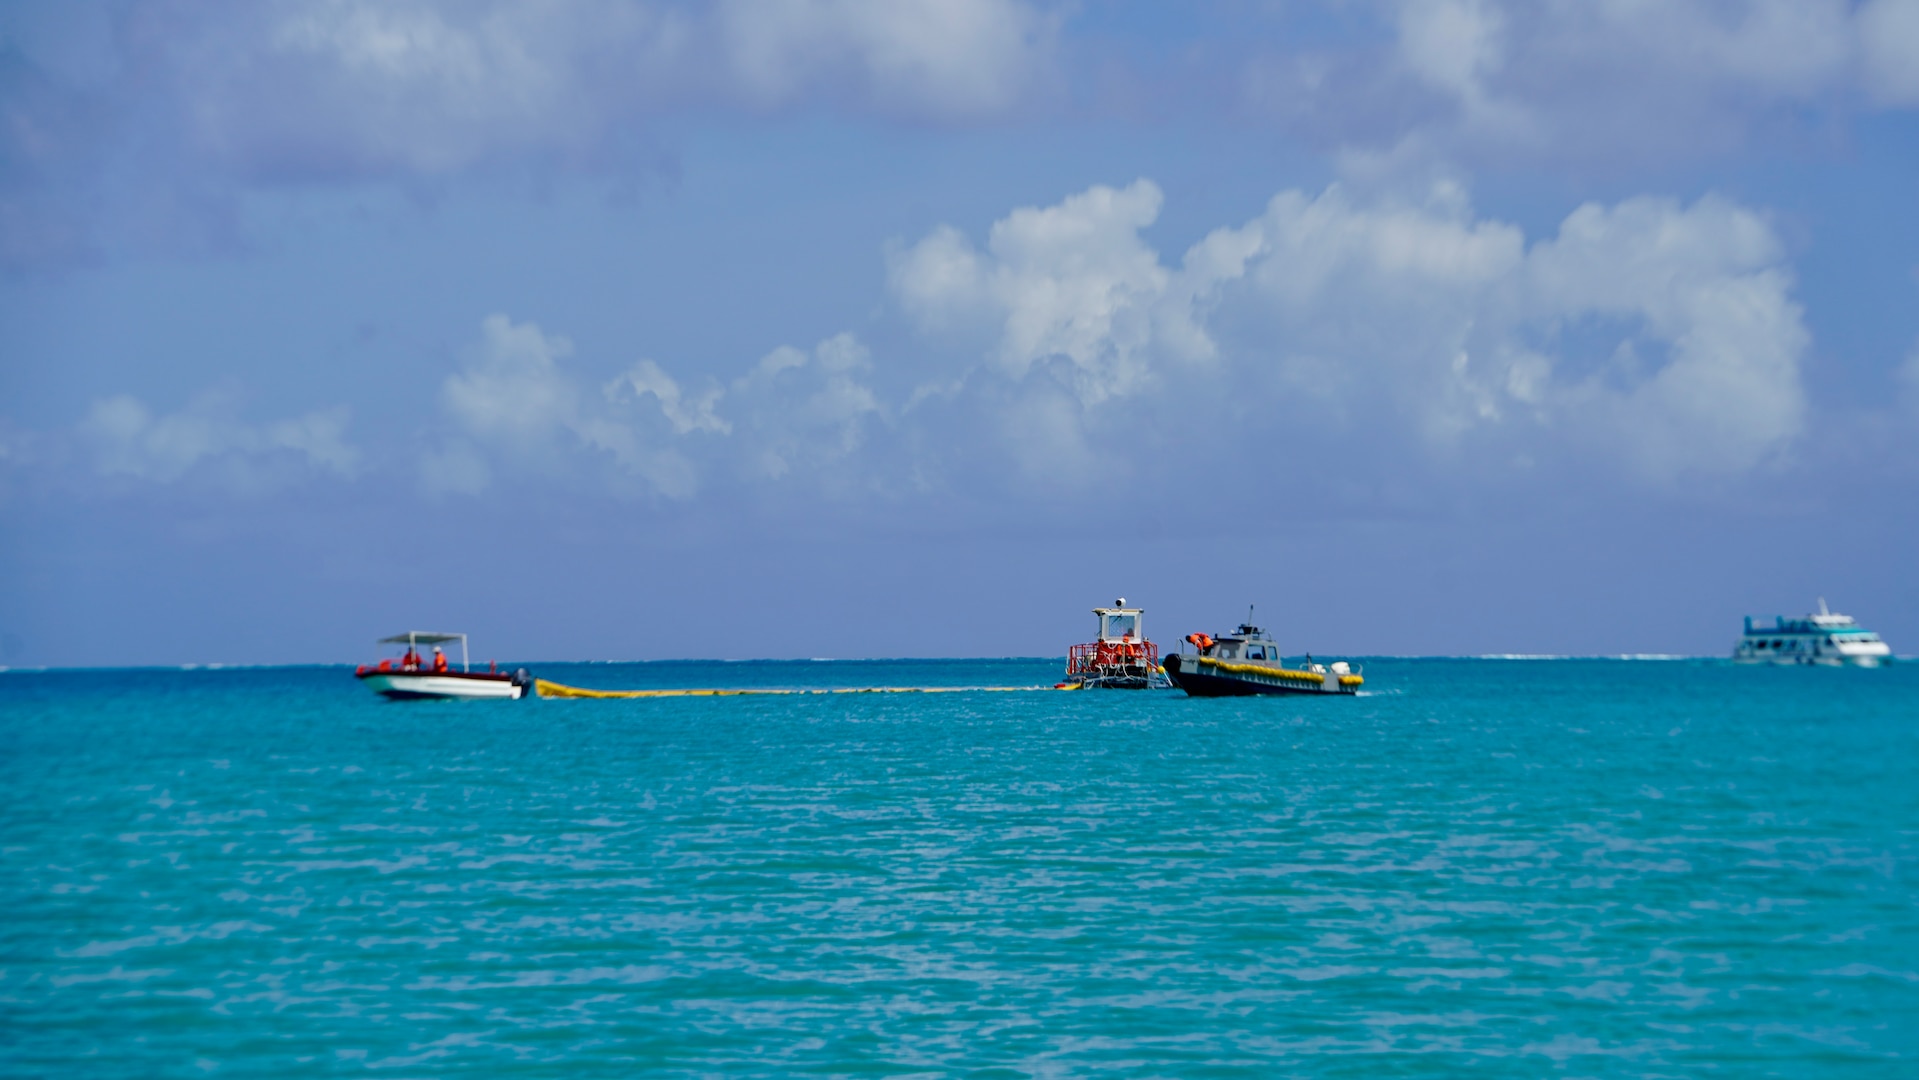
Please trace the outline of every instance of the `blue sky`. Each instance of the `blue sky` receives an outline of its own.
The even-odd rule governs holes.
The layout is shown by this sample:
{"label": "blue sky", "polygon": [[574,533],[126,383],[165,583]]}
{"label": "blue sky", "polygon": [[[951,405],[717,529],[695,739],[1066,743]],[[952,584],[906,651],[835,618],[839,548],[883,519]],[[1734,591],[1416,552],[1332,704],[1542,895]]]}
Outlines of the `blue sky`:
{"label": "blue sky", "polygon": [[467,629],[482,654],[519,659],[1057,654],[1088,633],[1090,606],[1126,594],[1163,643],[1258,610],[1291,650],[1363,653],[1723,653],[1745,614],[1800,613],[1821,596],[1919,653],[1919,209],[1919,0],[1230,3],[1203,6],[1022,0],[461,3],[289,0],[241,4],[15,3],[0,17],[0,665],[343,661],[400,627]]}

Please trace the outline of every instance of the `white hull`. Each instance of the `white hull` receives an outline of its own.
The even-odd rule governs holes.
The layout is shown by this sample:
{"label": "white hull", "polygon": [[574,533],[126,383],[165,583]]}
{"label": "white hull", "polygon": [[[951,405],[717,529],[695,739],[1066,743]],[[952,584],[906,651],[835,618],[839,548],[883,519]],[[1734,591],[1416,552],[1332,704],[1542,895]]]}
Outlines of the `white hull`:
{"label": "white hull", "polygon": [[505,678],[488,678],[468,676],[458,673],[375,672],[360,676],[363,682],[374,691],[390,698],[517,699],[522,696],[522,688]]}
{"label": "white hull", "polygon": [[1878,668],[1889,661],[1889,655],[1863,655],[1843,656],[1829,655],[1798,658],[1786,656],[1762,656],[1740,655],[1733,658],[1736,663],[1752,665],[1794,666],[1808,665],[1840,667],[1851,666],[1866,668]]}

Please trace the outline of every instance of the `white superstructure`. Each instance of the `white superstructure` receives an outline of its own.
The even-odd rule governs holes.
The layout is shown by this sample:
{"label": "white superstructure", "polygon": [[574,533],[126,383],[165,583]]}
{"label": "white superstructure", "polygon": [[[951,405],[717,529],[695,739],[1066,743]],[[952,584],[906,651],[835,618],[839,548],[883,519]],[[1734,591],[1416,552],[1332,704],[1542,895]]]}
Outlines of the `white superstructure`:
{"label": "white superstructure", "polygon": [[1799,618],[1776,617],[1773,627],[1755,627],[1751,616],[1746,617],[1744,634],[1736,646],[1732,659],[1741,663],[1806,664],[1876,667],[1891,660],[1889,646],[1876,634],[1862,627],[1850,616],[1829,612],[1825,600],[1820,598],[1818,612]]}

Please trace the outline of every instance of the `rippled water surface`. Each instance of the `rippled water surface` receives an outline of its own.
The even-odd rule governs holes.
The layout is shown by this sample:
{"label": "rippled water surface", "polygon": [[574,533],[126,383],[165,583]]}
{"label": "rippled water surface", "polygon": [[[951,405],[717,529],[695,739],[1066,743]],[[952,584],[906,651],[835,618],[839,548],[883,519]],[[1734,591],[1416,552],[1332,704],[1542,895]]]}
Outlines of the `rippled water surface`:
{"label": "rippled water surface", "polygon": [[[1371,697],[1194,701],[1171,693],[1113,692],[385,704],[337,669],[0,673],[0,1070],[9,1075],[706,1075],[1236,1075],[1919,1076],[1919,665],[1881,671],[1753,670],[1706,662],[1377,661],[1367,667]],[[1033,662],[543,666],[539,675],[592,686],[1043,683],[1057,665]]]}

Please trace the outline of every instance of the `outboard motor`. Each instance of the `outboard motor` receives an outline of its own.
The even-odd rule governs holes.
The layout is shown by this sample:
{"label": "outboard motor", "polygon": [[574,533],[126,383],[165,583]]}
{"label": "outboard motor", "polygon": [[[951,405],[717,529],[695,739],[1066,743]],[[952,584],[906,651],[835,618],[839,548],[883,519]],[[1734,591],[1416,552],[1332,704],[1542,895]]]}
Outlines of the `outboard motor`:
{"label": "outboard motor", "polygon": [[523,667],[515,670],[511,677],[512,684],[521,688],[521,699],[526,700],[537,696],[535,681],[528,671]]}

